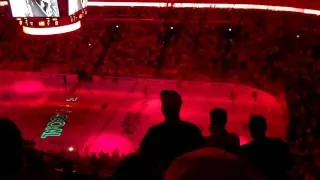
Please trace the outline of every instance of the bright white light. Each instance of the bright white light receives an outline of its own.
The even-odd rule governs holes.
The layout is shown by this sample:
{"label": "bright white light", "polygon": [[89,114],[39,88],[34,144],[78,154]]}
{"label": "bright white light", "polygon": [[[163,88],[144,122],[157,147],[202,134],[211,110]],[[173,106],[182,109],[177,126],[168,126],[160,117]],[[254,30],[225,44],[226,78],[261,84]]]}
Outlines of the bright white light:
{"label": "bright white light", "polygon": [[116,28],[119,28],[119,25],[116,25]]}
{"label": "bright white light", "polygon": [[[187,8],[208,8],[229,9],[249,9],[260,10],[279,11],[292,12],[308,14],[316,15],[320,15],[320,10],[314,9],[308,9],[292,7],[284,6],[269,5],[249,4],[243,4],[213,3],[170,3],[170,4],[163,2],[101,2],[91,1],[93,2],[88,2],[88,6],[112,7],[164,7]],[[8,5],[8,1],[0,1],[0,6],[4,6]]]}
{"label": "bright white light", "polygon": [[301,38],[300,37],[299,33],[298,35],[296,35],[297,38]]}
{"label": "bright white light", "polygon": [[23,26],[23,32],[27,34],[34,35],[50,35],[61,34],[74,31],[81,28],[81,23],[79,20],[78,22],[71,24],[63,26],[53,27],[39,28],[29,27]]}
{"label": "bright white light", "polygon": [[92,1],[94,2],[88,2],[88,6],[92,6],[109,7],[167,7],[168,4],[163,2],[96,2]]}
{"label": "bright white light", "polygon": [[73,148],[72,146],[68,148],[69,153],[70,152],[73,152],[74,150],[74,146]]}
{"label": "bright white light", "polygon": [[173,27],[171,25],[170,29],[173,30]]}
{"label": "bright white light", "polygon": [[260,10],[279,11],[292,12],[309,14],[316,15],[320,15],[320,10],[312,9],[308,9],[292,7],[284,6],[267,5],[251,4],[243,4],[213,3],[175,3],[169,4],[162,2],[99,2],[91,1],[93,2],[88,2],[88,6],[112,7],[166,7],[168,6],[178,8],[207,8],[228,9],[245,9]]}
{"label": "bright white light", "polygon": [[68,14],[71,15],[86,7],[87,2],[85,1],[83,1],[83,4],[81,0],[68,0]]}
{"label": "bright white light", "polygon": [[228,31],[231,32],[232,30],[233,29],[229,28]]}
{"label": "bright white light", "polygon": [[25,7],[28,7],[27,1],[22,1],[10,0],[10,3],[12,15],[14,17],[24,17],[33,16],[30,13],[28,8]]}
{"label": "bright white light", "polygon": [[8,2],[6,1],[0,1],[0,6],[7,6],[8,4]]}

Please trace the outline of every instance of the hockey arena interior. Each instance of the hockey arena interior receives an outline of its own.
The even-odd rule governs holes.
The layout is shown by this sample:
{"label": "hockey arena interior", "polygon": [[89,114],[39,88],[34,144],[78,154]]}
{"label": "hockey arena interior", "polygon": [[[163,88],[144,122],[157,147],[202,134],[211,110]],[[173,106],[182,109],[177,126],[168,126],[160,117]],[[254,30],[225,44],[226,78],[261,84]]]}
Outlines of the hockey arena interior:
{"label": "hockey arena interior", "polygon": [[280,180],[320,179],[320,174],[320,103],[320,16],[320,3],[315,1],[306,2],[301,0],[250,0],[222,1],[200,0],[196,2],[185,0],[127,2],[123,1],[51,0],[0,1],[0,138],[2,142],[0,153],[0,179],[59,179],[63,180],[80,179],[105,179],[124,180],[131,179],[166,180],[227,180],[250,179]]}

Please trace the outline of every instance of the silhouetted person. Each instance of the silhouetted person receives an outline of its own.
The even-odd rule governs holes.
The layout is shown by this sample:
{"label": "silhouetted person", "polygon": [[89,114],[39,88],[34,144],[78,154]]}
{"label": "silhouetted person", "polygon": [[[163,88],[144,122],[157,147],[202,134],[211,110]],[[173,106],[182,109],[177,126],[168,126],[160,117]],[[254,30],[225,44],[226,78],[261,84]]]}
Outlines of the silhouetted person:
{"label": "silhouetted person", "polygon": [[19,176],[22,172],[23,168],[23,142],[22,137],[20,131],[14,123],[10,120],[6,118],[1,118],[0,121],[0,175],[0,179],[11,179],[20,178],[16,176]]}
{"label": "silhouetted person", "polygon": [[210,132],[210,136],[206,138],[206,146],[211,147],[219,148],[232,153],[236,153],[239,149],[240,147],[240,141],[239,137],[235,134],[233,134],[229,133],[226,129],[227,119],[227,113],[224,109],[220,108],[215,108],[217,109],[213,109],[210,113],[211,123],[209,128]]}
{"label": "silhouetted person", "polygon": [[180,118],[180,112],[182,104],[182,99],[180,95],[175,91],[171,90],[163,90],[160,95],[161,101],[161,106],[162,112],[165,118],[164,122],[161,123],[150,128],[143,139],[140,145],[140,150],[144,155],[148,156],[156,161],[161,171],[165,170],[174,159],[184,153],[192,151],[203,146],[204,144],[204,140],[200,131],[196,126],[188,122],[182,121]]}
{"label": "silhouetted person", "polygon": [[61,180],[74,180],[76,179],[76,175],[73,172],[74,169],[73,164],[71,161],[67,161],[63,162],[63,173],[61,175]]}
{"label": "silhouetted person", "polygon": [[0,118],[0,180],[18,180],[22,179],[27,180],[37,180],[39,179],[54,180],[58,178],[57,174],[50,168],[43,163],[41,154],[34,152],[36,151],[28,148],[29,147],[24,147],[24,142],[21,135],[20,131],[14,123],[10,119],[6,118]]}
{"label": "silhouetted person", "polygon": [[145,180],[143,179],[149,180],[147,179],[154,180],[160,180],[162,179],[161,174],[154,161],[147,156],[143,155],[143,154],[138,152],[138,153],[131,154],[126,157],[121,161],[112,177],[113,180]]}
{"label": "silhouetted person", "polygon": [[174,160],[166,172],[164,180],[261,180],[259,176],[255,172],[251,165],[242,159],[231,153],[229,153],[221,149],[209,147],[205,147],[183,155]]}
{"label": "silhouetted person", "polygon": [[92,179],[98,179],[100,173],[101,163],[97,156],[95,155],[97,154],[92,154],[91,159],[90,157],[90,161],[91,175]]}
{"label": "silhouetted person", "polygon": [[241,154],[250,161],[261,175],[267,179],[278,180],[285,180],[287,171],[291,168],[291,157],[288,146],[285,142],[280,139],[266,137],[267,125],[266,119],[263,116],[257,115],[250,117],[249,127],[250,131],[253,141],[241,147]]}

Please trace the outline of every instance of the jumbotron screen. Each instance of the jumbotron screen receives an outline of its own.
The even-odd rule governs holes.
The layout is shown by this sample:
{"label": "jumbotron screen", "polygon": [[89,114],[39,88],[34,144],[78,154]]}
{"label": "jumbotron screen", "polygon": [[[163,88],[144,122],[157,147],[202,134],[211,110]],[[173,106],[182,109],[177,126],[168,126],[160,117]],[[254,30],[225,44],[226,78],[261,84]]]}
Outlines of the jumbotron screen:
{"label": "jumbotron screen", "polygon": [[59,9],[58,4],[58,0],[9,0],[10,6],[11,6],[12,16],[18,18],[38,17],[60,17]]}
{"label": "jumbotron screen", "polygon": [[82,9],[87,7],[88,0],[68,0],[68,15],[71,15],[81,10]]}

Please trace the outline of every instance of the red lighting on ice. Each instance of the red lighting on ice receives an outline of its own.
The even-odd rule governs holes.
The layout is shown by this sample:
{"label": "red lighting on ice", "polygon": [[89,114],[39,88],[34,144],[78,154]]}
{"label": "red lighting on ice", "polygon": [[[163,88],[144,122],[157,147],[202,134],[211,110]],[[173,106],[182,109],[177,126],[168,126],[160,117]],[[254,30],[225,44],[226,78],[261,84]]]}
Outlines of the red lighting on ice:
{"label": "red lighting on ice", "polygon": [[131,141],[124,136],[117,134],[104,133],[104,134],[97,136],[93,136],[88,139],[85,144],[87,148],[88,153],[98,153],[102,152],[107,153],[111,155],[113,152],[117,151],[122,155],[131,153],[134,150]]}
{"label": "red lighting on ice", "polygon": [[78,22],[71,24],[63,26],[55,27],[37,28],[23,26],[23,32],[27,34],[34,35],[48,35],[61,34],[71,32],[77,30],[81,28],[81,23],[79,20]]}
{"label": "red lighting on ice", "polygon": [[38,81],[21,81],[23,82],[18,82],[14,84],[13,85],[13,89],[16,93],[21,94],[33,94],[42,92],[44,89],[44,87],[42,83]]}
{"label": "red lighting on ice", "polygon": [[240,138],[240,145],[244,145],[249,143],[251,141],[246,137],[242,136],[238,137]]}

